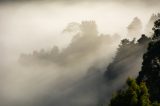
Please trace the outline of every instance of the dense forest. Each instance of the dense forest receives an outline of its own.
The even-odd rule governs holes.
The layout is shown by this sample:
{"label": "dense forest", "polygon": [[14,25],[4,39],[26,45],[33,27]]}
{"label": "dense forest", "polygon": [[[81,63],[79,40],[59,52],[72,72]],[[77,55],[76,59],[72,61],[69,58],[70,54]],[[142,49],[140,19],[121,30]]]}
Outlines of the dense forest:
{"label": "dense forest", "polygon": [[[160,91],[160,86],[159,88],[160,80],[160,64],[159,60],[160,56],[160,39],[159,41],[160,33],[160,19],[158,19],[158,20],[154,22],[154,29],[153,27],[154,33],[150,40],[148,38],[149,43],[146,51],[143,56],[143,61],[141,70],[139,73],[139,74],[136,79],[134,79],[128,78],[126,86],[125,86],[114,95],[113,96],[111,100],[109,105],[112,106],[159,106],[160,96],[159,97]],[[107,76],[111,76],[113,77],[117,75],[109,71],[105,73]],[[128,40],[123,40],[122,44],[130,44]],[[112,64],[107,68],[113,68]],[[147,40],[147,38],[145,38],[145,35],[142,35],[143,38]],[[140,39],[137,41],[141,42],[144,40]],[[114,62],[115,62],[118,60],[116,57]],[[135,55],[135,54],[136,53],[132,54]],[[124,72],[119,72],[122,73]],[[118,53],[120,53],[119,51]],[[109,74],[111,75],[108,75]]]}

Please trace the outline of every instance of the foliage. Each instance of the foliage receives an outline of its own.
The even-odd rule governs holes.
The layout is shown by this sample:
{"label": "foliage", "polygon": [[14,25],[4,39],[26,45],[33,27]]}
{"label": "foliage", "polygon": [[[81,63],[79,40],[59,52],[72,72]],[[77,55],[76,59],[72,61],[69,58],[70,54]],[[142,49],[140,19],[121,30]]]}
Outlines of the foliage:
{"label": "foliage", "polygon": [[[135,65],[138,65],[140,67],[139,63],[141,63],[136,61],[141,61],[140,58],[141,57],[142,57],[145,52],[146,52],[148,44],[151,40],[150,38],[143,34],[137,41],[134,39],[130,41],[131,40],[125,39],[121,40],[121,42],[117,50],[116,56],[115,57],[112,63],[108,66],[106,71],[105,74],[105,78],[108,80],[114,80],[121,75],[126,73],[133,70],[130,69],[130,67],[138,67]],[[126,80],[127,76],[125,79]],[[138,64],[135,64],[136,63]]]}
{"label": "foliage", "polygon": [[152,101],[156,100],[160,101],[160,39],[159,41],[160,33],[160,20],[157,20],[155,23],[155,24],[154,28],[153,28],[155,32],[153,36],[153,40],[149,43],[148,50],[144,55],[143,58],[142,68],[137,79],[138,83],[142,82],[140,81],[145,81],[147,86],[149,90],[150,96],[151,94],[151,99]]}
{"label": "foliage", "polygon": [[110,106],[151,106],[151,103],[149,99],[149,95],[148,90],[145,83],[143,82],[140,83],[142,84],[138,85],[134,79],[128,78],[127,83],[127,89],[118,91],[116,95],[111,99]]}
{"label": "foliage", "polygon": [[[154,34],[152,38],[152,41],[149,43],[147,51],[144,55],[143,58],[142,68],[136,80],[136,81],[132,79],[129,78],[127,81],[127,88],[123,90],[121,90],[112,98],[110,102],[110,106],[160,106],[160,103],[158,103],[160,100],[160,19],[156,21],[155,20],[153,31],[154,29]],[[144,40],[140,40],[138,41],[142,41]]]}

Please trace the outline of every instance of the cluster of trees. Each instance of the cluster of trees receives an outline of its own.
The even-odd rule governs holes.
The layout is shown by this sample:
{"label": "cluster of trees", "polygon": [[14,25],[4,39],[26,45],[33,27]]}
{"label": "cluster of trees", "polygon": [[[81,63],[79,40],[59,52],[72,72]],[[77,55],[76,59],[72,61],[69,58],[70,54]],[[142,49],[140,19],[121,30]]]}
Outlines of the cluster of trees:
{"label": "cluster of trees", "polygon": [[149,90],[149,92],[151,96],[151,100],[156,100],[160,101],[160,39],[159,41],[160,33],[160,19],[156,21],[155,24],[154,28],[153,28],[155,32],[153,37],[153,41],[150,42],[148,47],[148,51],[144,54],[143,59],[144,60],[142,64],[142,69],[139,73],[139,76],[137,78],[137,82],[140,83],[141,81],[145,81],[147,86]]}
{"label": "cluster of trees", "polygon": [[160,103],[160,38],[160,20],[159,18],[156,22],[155,20],[153,31],[154,29],[154,34],[152,38],[152,40],[149,44],[147,51],[144,55],[143,58],[142,68],[136,80],[132,79],[129,78],[127,81],[127,87],[122,90],[118,91],[116,95],[114,96],[113,97],[110,102],[110,106],[160,106],[159,101]]}
{"label": "cluster of trees", "polygon": [[122,90],[118,91],[117,95],[113,96],[112,100],[111,98],[110,106],[157,106],[159,105],[158,102],[156,102],[152,103],[149,98],[149,95],[147,87],[145,83],[146,82],[142,82],[139,84],[137,84],[135,80],[130,78],[128,78],[127,83],[127,88],[124,90]]}
{"label": "cluster of trees", "polygon": [[127,28],[128,34],[128,36],[131,38],[135,38],[133,37],[139,38],[139,36],[142,32],[142,31],[144,27],[144,31],[146,35],[150,35],[153,34],[152,27],[154,26],[154,22],[160,18],[160,13],[156,13],[158,14],[152,14],[147,24],[145,24],[147,25],[143,27],[142,22],[138,17],[135,17],[132,21],[128,26]]}
{"label": "cluster of trees", "polygon": [[[121,42],[117,50],[117,53],[112,63],[107,67],[107,71],[105,73],[105,78],[108,80],[114,80],[121,75],[128,72],[130,70],[127,68],[134,67],[138,67],[136,66],[140,64],[135,65],[137,64],[134,63],[140,63],[136,61],[140,61],[139,58],[143,56],[143,55],[147,49],[147,46],[148,44],[151,40],[152,39],[143,34],[137,41],[134,39],[131,41],[127,39],[125,39],[121,40]],[[130,67],[127,66],[131,65],[130,66]]]}
{"label": "cluster of trees", "polygon": [[152,14],[152,15],[149,20],[146,26],[145,30],[146,34],[150,34],[148,35],[152,34],[152,29],[154,25],[154,22],[160,18],[160,13],[156,13],[158,14]]}
{"label": "cluster of trees", "polygon": [[[58,49],[60,48],[56,46],[51,49],[47,50],[41,49],[43,50],[38,51],[36,50],[32,52],[34,53],[28,54],[22,54],[19,59],[20,63],[21,63],[26,66],[40,65],[41,66],[46,65],[44,66],[48,65],[69,66],[67,65],[78,63],[74,61],[77,61],[82,62],[83,60],[87,60],[87,58],[97,58],[97,53],[101,53],[102,49],[103,51],[103,52],[108,50],[108,48],[111,48],[111,44],[112,45],[119,41],[120,37],[119,39],[118,35],[113,36],[100,34],[98,33],[97,26],[95,21],[84,21],[80,23],[72,23],[67,26],[64,30],[63,32],[70,34],[73,33],[74,35],[69,45],[61,50]],[[108,45],[104,47],[103,45]]]}

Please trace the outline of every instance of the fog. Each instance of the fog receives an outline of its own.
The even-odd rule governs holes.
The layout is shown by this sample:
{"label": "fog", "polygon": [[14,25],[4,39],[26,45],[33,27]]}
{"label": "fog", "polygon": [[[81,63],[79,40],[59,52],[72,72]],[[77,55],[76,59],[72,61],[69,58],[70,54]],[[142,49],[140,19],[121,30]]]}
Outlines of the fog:
{"label": "fog", "polygon": [[59,1],[54,0],[42,1],[44,0],[36,1],[37,0],[30,1],[24,0],[24,2],[16,0],[1,0],[0,5],[0,53],[1,57],[0,64],[0,80],[1,86],[0,91],[1,95],[0,98],[0,105],[5,106],[49,106],[53,105],[58,106],[91,106],[89,105],[95,106],[100,104],[105,101],[108,101],[110,97],[107,98],[107,89],[112,89],[107,86],[107,84],[103,78],[103,74],[106,69],[108,64],[112,62],[121,39],[127,37],[127,27],[132,21],[137,16],[142,22],[143,29],[142,33],[144,33],[145,26],[153,13],[157,13],[160,9],[157,4],[160,3],[155,0],[152,5],[148,5],[149,1],[145,0],[132,2],[128,2],[124,0],[104,1],[100,1],[98,2],[89,0],[85,1],[71,0],[67,2],[63,0]]}

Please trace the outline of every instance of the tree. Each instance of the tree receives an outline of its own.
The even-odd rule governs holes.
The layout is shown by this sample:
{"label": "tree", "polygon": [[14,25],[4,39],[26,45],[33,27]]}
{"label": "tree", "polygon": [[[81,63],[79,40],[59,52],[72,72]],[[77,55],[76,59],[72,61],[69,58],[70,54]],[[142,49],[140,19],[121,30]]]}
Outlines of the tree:
{"label": "tree", "polygon": [[[118,48],[117,47],[117,52],[115,57],[114,58],[113,62],[109,64],[105,72],[105,78],[110,81],[112,80],[113,81],[118,78],[122,76],[123,78],[121,79],[125,79],[122,81],[125,82],[125,81],[128,76],[129,75],[124,75],[127,73],[135,71],[135,66],[137,69],[137,73],[139,72],[138,69],[139,71],[138,66],[140,69],[141,65],[138,63],[141,63],[141,58],[146,51],[148,46],[148,44],[151,40],[151,39],[147,37],[147,36],[143,34],[140,39],[136,40],[134,39],[130,41],[131,40],[125,39],[121,40],[121,42]],[[110,83],[113,84],[113,82]]]}
{"label": "tree", "polygon": [[117,95],[116,95],[111,99],[110,106],[151,106],[151,103],[149,99],[149,95],[148,90],[145,83],[143,82],[142,81],[140,85],[139,86],[136,82],[136,81],[130,78],[128,78],[127,83],[127,89],[118,91]]}
{"label": "tree", "polygon": [[[154,34],[151,41],[148,46],[147,52],[143,55],[143,59],[142,68],[136,80],[136,81],[132,79],[129,78],[127,81],[127,88],[123,90],[121,90],[112,98],[110,102],[110,106],[160,106],[160,103],[158,103],[160,100],[160,19],[156,21],[155,20],[153,31],[154,29]],[[138,43],[145,41],[145,39],[146,39],[144,35],[142,35],[142,39],[140,39],[139,38]]]}
{"label": "tree", "polygon": [[159,19],[156,21],[155,21],[154,25],[155,23],[153,30],[154,30],[154,34],[153,39],[158,39],[160,36],[160,19]]}
{"label": "tree", "polygon": [[138,37],[139,37],[140,33],[141,35],[142,28],[142,24],[141,20],[137,17],[136,16],[130,24],[129,24],[127,28],[128,28],[128,34],[131,38]]}
{"label": "tree", "polygon": [[151,99],[152,101],[156,101],[156,100],[160,101],[160,39],[159,41],[160,35],[160,19],[156,21],[155,20],[155,24],[153,30],[154,30],[154,34],[152,39],[153,39],[149,44],[147,52],[144,54],[143,59],[142,68],[137,78],[137,82],[140,83],[143,81],[145,81],[147,86],[149,90],[150,96],[151,94]]}
{"label": "tree", "polygon": [[156,13],[158,14],[152,14],[152,15],[149,20],[147,24],[145,29],[145,33],[150,35],[151,34],[153,33],[152,29],[154,25],[154,22],[160,18],[160,13]]}

